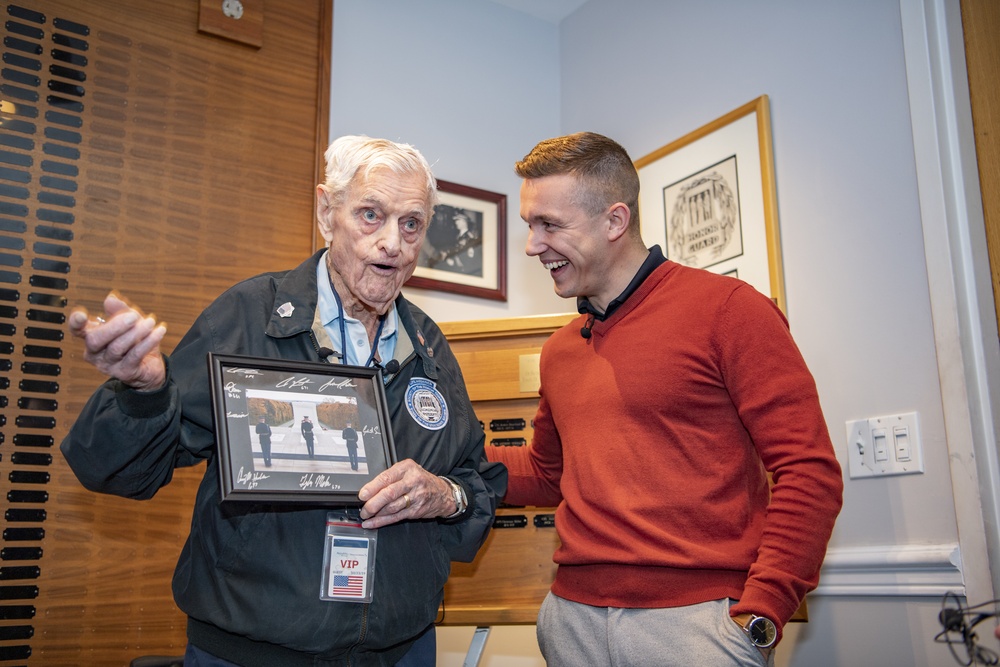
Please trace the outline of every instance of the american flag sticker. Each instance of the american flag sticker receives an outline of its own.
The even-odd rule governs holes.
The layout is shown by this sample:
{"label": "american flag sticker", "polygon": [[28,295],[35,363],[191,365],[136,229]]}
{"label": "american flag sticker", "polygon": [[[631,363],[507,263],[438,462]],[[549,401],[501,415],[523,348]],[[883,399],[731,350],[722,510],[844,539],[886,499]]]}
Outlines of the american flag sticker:
{"label": "american flag sticker", "polygon": [[334,575],[331,590],[331,595],[341,597],[364,597],[364,575]]}
{"label": "american flag sticker", "polygon": [[328,596],[333,598],[350,599],[358,599],[367,597],[369,547],[371,546],[368,539],[349,538],[334,536],[330,560],[330,572]]}

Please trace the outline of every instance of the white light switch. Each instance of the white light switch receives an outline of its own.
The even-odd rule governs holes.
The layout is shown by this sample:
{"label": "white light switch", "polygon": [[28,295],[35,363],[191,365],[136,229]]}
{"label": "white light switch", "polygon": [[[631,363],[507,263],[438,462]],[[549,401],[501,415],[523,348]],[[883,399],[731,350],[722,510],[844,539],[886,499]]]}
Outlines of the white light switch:
{"label": "white light switch", "polygon": [[871,432],[876,464],[888,461],[888,448],[885,428],[873,428]]}
{"label": "white light switch", "polygon": [[847,434],[849,473],[851,478],[870,477],[923,473],[922,449],[919,434],[917,412],[847,421]]}
{"label": "white light switch", "polygon": [[900,462],[907,462],[911,460],[911,453],[909,441],[909,429],[905,426],[895,426],[893,429],[893,438],[896,460]]}

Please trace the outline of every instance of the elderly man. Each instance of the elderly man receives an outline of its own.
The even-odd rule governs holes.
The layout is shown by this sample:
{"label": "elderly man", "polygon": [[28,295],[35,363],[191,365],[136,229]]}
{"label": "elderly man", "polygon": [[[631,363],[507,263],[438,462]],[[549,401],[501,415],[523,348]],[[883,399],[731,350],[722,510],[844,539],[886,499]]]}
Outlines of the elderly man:
{"label": "elderly man", "polygon": [[[196,501],[191,531],[172,581],[176,603],[189,617],[186,665],[434,665],[433,624],[452,560],[472,560],[486,536],[506,484],[506,469],[483,458],[484,434],[475,416],[454,357],[436,324],[399,294],[413,270],[436,199],[436,182],[424,158],[411,146],[365,137],[341,137],[328,147],[326,179],[317,189],[318,224],[328,247],[291,271],[261,275],[235,285],[202,313],[168,359],[159,350],[165,328],[112,293],[106,298],[102,318],[78,310],[70,315],[69,328],[85,345],[85,359],[112,378],[92,396],[61,447],[73,470],[87,489],[145,499],[171,480],[174,468],[209,460]],[[357,521],[377,533],[371,604],[321,599],[327,509],[220,503],[206,356],[210,352],[319,362],[337,357],[341,363],[385,366],[387,399],[399,462],[361,488]]]}

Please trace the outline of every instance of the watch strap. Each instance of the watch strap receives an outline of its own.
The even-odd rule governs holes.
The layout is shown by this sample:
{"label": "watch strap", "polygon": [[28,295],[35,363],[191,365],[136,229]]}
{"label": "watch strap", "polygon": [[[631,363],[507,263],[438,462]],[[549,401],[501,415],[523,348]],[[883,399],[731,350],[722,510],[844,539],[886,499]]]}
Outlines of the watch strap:
{"label": "watch strap", "polygon": [[450,515],[443,517],[443,519],[448,520],[456,518],[462,515],[468,509],[468,501],[466,492],[463,486],[456,481],[448,477],[440,476],[440,478],[447,482],[451,488],[456,505],[456,512]]}

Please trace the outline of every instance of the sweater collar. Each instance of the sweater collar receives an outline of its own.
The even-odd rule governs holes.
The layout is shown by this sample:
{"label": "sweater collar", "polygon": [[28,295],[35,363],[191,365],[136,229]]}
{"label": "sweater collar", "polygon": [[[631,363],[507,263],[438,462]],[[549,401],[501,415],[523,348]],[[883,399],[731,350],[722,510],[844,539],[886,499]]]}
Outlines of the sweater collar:
{"label": "sweater collar", "polygon": [[603,321],[612,315],[641,285],[666,259],[658,245],[650,247],[647,257],[633,278],[623,292],[611,301],[603,313],[599,312],[586,297],[578,297],[577,302],[578,312],[592,316],[599,321]]}

